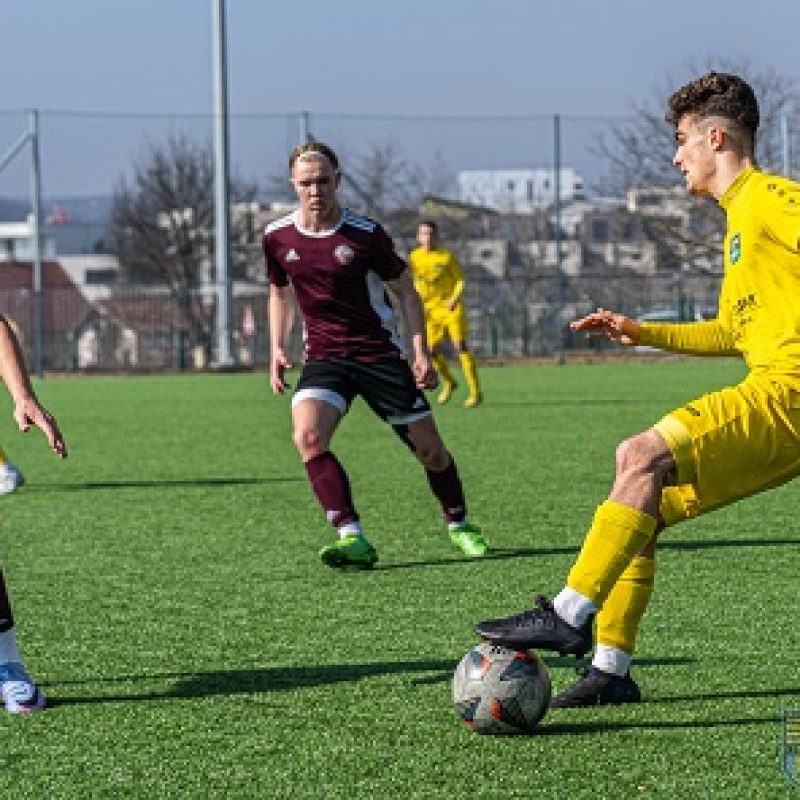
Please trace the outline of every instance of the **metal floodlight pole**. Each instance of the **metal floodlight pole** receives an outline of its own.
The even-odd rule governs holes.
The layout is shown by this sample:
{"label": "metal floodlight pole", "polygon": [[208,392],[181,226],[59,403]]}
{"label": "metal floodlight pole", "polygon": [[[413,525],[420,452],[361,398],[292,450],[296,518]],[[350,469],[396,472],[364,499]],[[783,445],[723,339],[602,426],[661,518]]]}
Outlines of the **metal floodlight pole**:
{"label": "metal floodlight pole", "polygon": [[41,189],[40,153],[39,144],[39,116],[37,110],[31,110],[30,115],[31,171],[34,255],[33,278],[35,357],[35,371],[38,377],[43,377],[43,325],[42,280]]}
{"label": "metal floodlight pole", "polygon": [[565,286],[565,280],[563,268],[562,230],[561,169],[561,124],[560,115],[556,114],[554,118],[554,192],[555,214],[555,234],[557,281],[556,326],[556,337],[557,359],[558,363],[563,364],[565,359],[565,346],[563,326],[563,318]]}
{"label": "metal floodlight pole", "polygon": [[214,0],[214,80],[215,112],[215,193],[217,305],[218,363],[222,366],[232,364],[231,345],[231,293],[230,266],[231,256],[230,229],[227,82],[225,15],[225,0]]}

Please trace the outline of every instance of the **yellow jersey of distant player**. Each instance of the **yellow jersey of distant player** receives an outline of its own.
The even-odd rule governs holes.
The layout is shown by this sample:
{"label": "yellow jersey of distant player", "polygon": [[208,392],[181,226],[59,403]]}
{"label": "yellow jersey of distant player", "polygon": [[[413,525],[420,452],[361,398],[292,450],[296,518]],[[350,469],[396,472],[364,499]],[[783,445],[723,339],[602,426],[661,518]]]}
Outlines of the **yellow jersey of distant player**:
{"label": "yellow jersey of distant player", "polygon": [[741,173],[718,200],[727,215],[727,227],[724,243],[724,278],[720,293],[718,317],[714,321],[672,325],[644,324],[640,342],[696,354],[740,353],[752,372],[778,376],[800,387],[800,185],[790,180],[751,168]]}
{"label": "yellow jersey of distant player", "polygon": [[417,291],[427,309],[445,307],[459,300],[464,289],[464,275],[460,265],[452,251],[444,248],[436,248],[429,250],[419,247],[410,252],[408,261]]}

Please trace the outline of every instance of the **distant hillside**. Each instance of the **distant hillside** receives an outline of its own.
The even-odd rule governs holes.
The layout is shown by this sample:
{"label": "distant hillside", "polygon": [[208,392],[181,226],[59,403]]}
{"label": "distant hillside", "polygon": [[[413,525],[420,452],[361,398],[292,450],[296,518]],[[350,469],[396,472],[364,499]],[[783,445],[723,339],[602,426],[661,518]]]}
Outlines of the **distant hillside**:
{"label": "distant hillside", "polygon": [[[109,219],[113,202],[112,196],[63,196],[45,197],[42,202],[42,210],[45,218],[55,209],[62,209],[66,211],[73,221],[81,222],[106,223]],[[30,212],[30,200],[26,198],[20,198],[0,197],[0,221],[12,222],[24,220]]]}
{"label": "distant hillside", "polygon": [[65,209],[75,222],[107,223],[110,217],[113,201],[111,196],[87,196],[80,197],[63,196],[59,197],[46,198],[42,205],[45,216],[54,208]]}
{"label": "distant hillside", "polygon": [[[59,196],[45,198],[42,203],[43,222],[46,234],[55,240],[57,255],[74,255],[101,252],[105,250],[104,240],[108,227],[113,200],[110,196]],[[25,220],[30,213],[30,200],[15,198],[0,198],[0,222],[17,222]]]}
{"label": "distant hillside", "polygon": [[30,210],[30,206],[28,202],[17,199],[0,197],[0,222],[17,222],[25,220]]}
{"label": "distant hillside", "polygon": [[43,205],[44,215],[47,221],[46,227],[48,235],[52,236],[56,243],[56,252],[60,255],[73,255],[106,252],[105,239],[107,235],[113,200],[110,196],[73,197],[64,196],[49,198]]}

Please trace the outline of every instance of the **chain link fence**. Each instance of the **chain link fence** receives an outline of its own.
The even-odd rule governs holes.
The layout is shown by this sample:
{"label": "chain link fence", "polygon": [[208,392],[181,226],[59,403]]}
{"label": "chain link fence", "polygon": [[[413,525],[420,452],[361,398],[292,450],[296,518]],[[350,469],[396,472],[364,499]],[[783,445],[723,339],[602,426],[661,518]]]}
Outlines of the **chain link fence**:
{"label": "chain link fence", "polygon": [[[470,346],[479,359],[503,359],[552,357],[603,349],[622,354],[626,351],[569,331],[569,321],[601,305],[638,317],[645,315],[672,321],[696,319],[715,314],[718,279],[704,277],[679,283],[672,279],[657,280],[652,277],[608,274],[579,279],[564,279],[562,288],[556,275],[491,279],[484,277],[469,277],[465,298],[470,324]],[[77,286],[44,287],[43,300],[45,324],[42,339],[42,364],[46,371],[144,371],[201,369],[215,360],[212,342],[216,313],[215,295],[198,293],[185,298],[172,297],[166,287],[122,287],[107,297],[88,302]],[[269,362],[268,291],[237,293],[232,302],[233,356],[240,367],[265,368]],[[28,288],[0,289],[0,312],[10,320],[17,331],[29,363],[34,363],[34,297]],[[290,357],[299,364],[302,353],[302,333],[297,325],[289,347]],[[565,298],[561,307],[554,300],[560,294]]]}
{"label": "chain link fence", "polygon": [[[202,368],[215,360],[216,303],[213,284],[177,293],[157,284],[123,284],[107,271],[87,269],[70,279],[58,263],[107,254],[109,214],[114,191],[147,158],[148,148],[178,135],[212,147],[213,117],[200,115],[108,115],[43,110],[39,112],[41,171],[47,249],[42,280],[42,365],[47,371]],[[470,171],[569,172],[576,180],[560,187],[564,207],[590,206],[609,190],[608,165],[596,148],[628,120],[544,115],[429,117],[297,113],[230,116],[231,174],[258,185],[261,206],[290,199],[287,161],[293,146],[310,137],[324,140],[339,153],[347,180],[342,183],[343,199],[356,210],[378,218],[395,237],[401,253],[413,245],[413,232],[425,197],[448,198],[451,216],[460,208],[458,175]],[[461,225],[457,237],[443,242],[457,251],[467,272],[466,302],[471,323],[471,346],[480,358],[516,358],[549,356],[589,347],[590,343],[569,333],[568,322],[600,304],[636,316],[654,313],[685,320],[713,314],[720,276],[653,264],[639,272],[612,256],[586,270],[557,270],[552,259],[527,259],[488,270],[472,257],[476,241],[504,242],[507,263],[512,251],[530,248],[537,235],[542,249],[551,248],[555,223],[563,226],[564,245],[578,252],[582,246],[580,226],[560,219],[554,223],[553,185],[520,191],[509,183],[507,192],[482,198],[488,213],[477,226]],[[268,296],[256,240],[252,252],[252,279],[234,286],[232,313],[233,354],[240,365],[262,366],[268,363]],[[0,310],[15,323],[29,358],[36,341],[33,288],[29,263],[8,253],[9,243],[0,240]],[[0,223],[24,220],[30,212],[30,167],[23,147],[0,171]],[[9,151],[29,129],[29,111],[0,112],[0,153]],[[292,344],[294,359],[300,357],[300,330]],[[533,219],[550,219],[538,233]]]}

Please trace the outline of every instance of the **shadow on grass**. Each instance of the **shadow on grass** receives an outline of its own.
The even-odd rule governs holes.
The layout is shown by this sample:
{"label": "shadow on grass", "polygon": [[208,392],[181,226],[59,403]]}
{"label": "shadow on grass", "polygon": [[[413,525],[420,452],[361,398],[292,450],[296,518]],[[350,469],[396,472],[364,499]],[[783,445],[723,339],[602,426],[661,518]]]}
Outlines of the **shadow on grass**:
{"label": "shadow on grass", "polygon": [[620,397],[607,398],[588,398],[577,401],[561,400],[550,400],[542,398],[536,398],[529,400],[514,400],[492,399],[490,403],[486,403],[478,413],[483,414],[491,412],[493,408],[543,408],[566,409],[573,408],[577,409],[609,407],[614,408],[626,405],[634,406],[641,403],[641,398],[637,396]]}
{"label": "shadow on grass", "polygon": [[579,551],[575,547],[511,548],[498,548],[492,547],[487,554],[480,558],[462,556],[385,564],[379,564],[373,568],[373,571],[383,571],[434,566],[444,566],[470,564],[474,565],[494,560],[503,560],[555,555],[575,554]]}
{"label": "shadow on grass", "polygon": [[683,541],[658,540],[658,550],[685,550],[690,551],[707,549],[728,548],[776,547],[789,546],[800,546],[800,538],[782,538],[778,539],[746,539],[722,540],[718,539]]}
{"label": "shadow on grass", "polygon": [[[549,670],[561,668],[575,670],[588,666],[590,659],[578,660],[571,656],[544,655],[540,653],[540,656]],[[635,666],[654,666],[663,667],[688,665],[697,663],[697,659],[682,657],[666,657],[662,658],[650,658],[636,659]],[[452,676],[452,671],[433,675],[411,681],[415,685],[429,685],[449,681]]]}
{"label": "shadow on grass", "polygon": [[[731,719],[694,720],[690,719],[669,721],[649,721],[643,720],[623,722],[597,720],[592,722],[567,724],[562,722],[552,723],[549,714],[543,724],[532,734],[537,737],[548,736],[595,734],[622,731],[649,730],[677,730],[708,729],[773,724],[777,721],[776,716],[735,718]],[[600,709],[595,712],[601,715],[604,710]],[[561,712],[550,712],[553,714]]]}
{"label": "shadow on grass", "polygon": [[[365,679],[388,675],[407,675],[412,686],[424,686],[450,682],[459,659],[442,659],[415,661],[381,662],[365,664],[320,665],[221,671],[201,673],[183,672],[115,676],[92,679],[43,682],[42,686],[48,689],[48,706],[159,700],[173,698],[182,699],[289,691],[341,683],[352,683]],[[90,696],[59,696],[58,690],[67,687],[109,686],[139,683],[167,683],[172,684],[161,690],[145,692],[113,693]],[[666,666],[692,663],[692,659],[678,658],[644,659],[639,664]],[[571,667],[577,663],[571,657],[545,656],[544,660],[548,668]]]}
{"label": "shadow on grass", "polygon": [[366,664],[277,667],[249,670],[236,670],[200,673],[164,673],[148,675],[126,675],[96,679],[43,682],[42,687],[49,689],[72,686],[91,686],[101,684],[146,683],[170,681],[172,685],[162,691],[71,697],[48,694],[48,707],[64,705],[123,702],[177,698],[185,699],[215,696],[278,692],[359,681],[363,679],[387,675],[424,673],[433,671],[449,679],[458,661],[440,660],[384,662]]}
{"label": "shadow on grass", "polygon": [[146,489],[159,488],[163,489],[193,487],[203,488],[210,487],[256,485],[301,482],[306,479],[299,477],[279,477],[275,478],[210,478],[178,479],[129,480],[119,481],[95,481],[79,483],[39,483],[25,487],[25,492],[62,492],[116,489]]}
{"label": "shadow on grass", "polygon": [[781,689],[747,690],[726,692],[717,692],[706,694],[689,694],[664,697],[657,697],[649,698],[648,702],[652,704],[665,704],[704,701],[715,701],[731,699],[746,699],[795,696],[800,699],[800,685],[789,688]]}
{"label": "shadow on grass", "polygon": [[[580,551],[578,547],[501,548],[492,547],[486,555],[479,559],[464,556],[384,564],[380,564],[374,567],[374,571],[383,571],[412,568],[474,564],[495,560],[521,559],[546,556],[575,555]],[[707,549],[800,546],[800,538],[783,538],[779,539],[757,539],[723,540],[719,539],[680,541],[659,540],[658,550],[694,551]]]}

